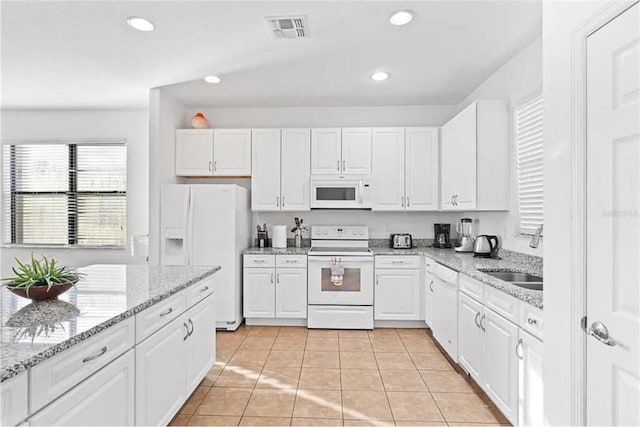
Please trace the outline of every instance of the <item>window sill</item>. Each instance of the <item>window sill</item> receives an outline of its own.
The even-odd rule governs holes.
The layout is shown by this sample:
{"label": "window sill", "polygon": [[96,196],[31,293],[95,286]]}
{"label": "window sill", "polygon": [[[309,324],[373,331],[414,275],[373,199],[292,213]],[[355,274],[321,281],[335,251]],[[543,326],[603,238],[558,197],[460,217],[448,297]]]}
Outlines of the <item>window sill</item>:
{"label": "window sill", "polygon": [[119,250],[126,250],[128,246],[124,245],[80,245],[76,246],[68,245],[50,245],[42,244],[44,245],[30,244],[3,244],[0,248],[7,249],[63,249],[78,250],[89,249],[93,250],[96,249]]}

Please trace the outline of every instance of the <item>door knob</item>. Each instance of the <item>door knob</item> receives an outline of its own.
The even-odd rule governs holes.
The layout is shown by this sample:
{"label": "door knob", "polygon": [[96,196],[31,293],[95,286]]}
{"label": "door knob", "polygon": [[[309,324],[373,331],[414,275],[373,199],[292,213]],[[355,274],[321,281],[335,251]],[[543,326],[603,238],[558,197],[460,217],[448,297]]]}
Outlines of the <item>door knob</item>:
{"label": "door knob", "polygon": [[603,323],[599,321],[595,321],[587,331],[586,330],[587,334],[595,338],[599,341],[606,345],[610,346],[614,346],[617,344],[615,340],[609,337],[609,333],[607,327]]}

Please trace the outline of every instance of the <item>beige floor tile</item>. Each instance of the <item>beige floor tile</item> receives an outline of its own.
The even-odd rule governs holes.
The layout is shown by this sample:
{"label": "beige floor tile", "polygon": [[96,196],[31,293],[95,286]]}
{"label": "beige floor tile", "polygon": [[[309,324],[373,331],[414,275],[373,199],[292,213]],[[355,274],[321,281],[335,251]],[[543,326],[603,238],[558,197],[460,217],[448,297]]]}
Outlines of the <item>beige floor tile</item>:
{"label": "beige floor tile", "polygon": [[294,418],[320,418],[324,419],[329,418],[338,419],[342,419],[342,396],[340,391],[334,390],[308,390],[298,389],[297,395],[293,414]]}
{"label": "beige floor tile", "polygon": [[248,332],[248,328],[246,324],[242,324],[234,331],[222,331],[215,333],[218,334],[229,334],[246,336]]}
{"label": "beige floor tile", "polygon": [[280,328],[278,336],[283,337],[283,336],[292,337],[306,337],[308,334],[308,329],[305,327],[287,326],[289,327],[282,327]]}
{"label": "beige floor tile", "polygon": [[368,338],[339,338],[339,347],[340,351],[368,352],[372,352],[373,351],[371,343]]}
{"label": "beige floor tile", "polygon": [[274,337],[278,335],[280,327],[270,326],[249,326],[247,336],[251,337],[255,336],[262,337]]}
{"label": "beige floor tile", "polygon": [[223,370],[225,366],[220,366],[214,365],[208,372],[205,376],[205,377],[200,384],[200,386],[209,387],[213,386],[216,380]]}
{"label": "beige floor tile", "polygon": [[340,390],[340,369],[334,368],[302,368],[299,386],[301,389],[312,390],[322,389],[323,390]]}
{"label": "beige floor tile", "polygon": [[508,421],[502,417],[495,408],[474,393],[433,393],[433,396],[444,416],[447,422],[459,422],[494,423],[499,424]]}
{"label": "beige floor tile", "polygon": [[367,330],[339,330],[338,333],[338,337],[341,338],[355,338],[368,339],[369,335]]}
{"label": "beige floor tile", "polygon": [[330,368],[340,368],[339,356],[339,352],[313,351],[305,351],[303,361],[303,367]]}
{"label": "beige floor tile", "polygon": [[406,337],[427,337],[427,328],[397,328],[396,330],[398,334],[401,338]]}
{"label": "beige floor tile", "polygon": [[338,336],[338,331],[336,330],[318,329],[311,329],[309,330],[308,331],[308,337],[311,338],[337,338]]}
{"label": "beige floor tile", "polygon": [[349,369],[353,368],[358,369],[377,369],[378,367],[376,360],[373,353],[365,352],[348,352],[340,351],[340,365],[341,369]]}
{"label": "beige floor tile", "polygon": [[475,393],[476,389],[466,380],[464,376],[452,370],[450,371],[426,370],[421,370],[420,374],[425,381],[430,392],[462,392]]}
{"label": "beige floor tile", "polygon": [[403,338],[402,340],[405,347],[409,353],[439,353],[440,351],[436,344],[427,338],[423,339],[413,338]]}
{"label": "beige floor tile", "polygon": [[290,389],[276,390],[278,389],[255,389],[249,401],[243,416],[281,417],[291,418],[292,414],[296,395],[296,390]]}
{"label": "beige floor tile", "polygon": [[443,426],[445,427],[450,425],[443,421],[425,421],[419,422],[421,421],[396,421],[395,425],[399,427],[438,427]]}
{"label": "beige floor tile", "polygon": [[408,354],[409,353],[375,353],[376,360],[380,370],[391,369],[416,369],[414,364]]}
{"label": "beige floor tile", "polygon": [[196,415],[242,415],[252,393],[252,389],[234,388],[220,388],[212,387],[196,410]]}
{"label": "beige floor tile", "polygon": [[240,426],[289,426],[291,422],[291,418],[273,417],[243,417],[240,421]]}
{"label": "beige floor tile", "polygon": [[216,344],[216,348],[218,352],[231,353],[235,352],[239,347],[244,339],[244,337],[238,337],[241,339],[231,342],[221,342],[217,341]]}
{"label": "beige floor tile", "polygon": [[191,426],[237,426],[240,420],[240,416],[209,416],[195,415],[190,418],[188,425]]}
{"label": "beige floor tile", "polygon": [[261,371],[261,368],[248,368],[232,366],[227,366],[220,375],[215,382],[214,387],[233,387],[252,388],[255,386]]}
{"label": "beige floor tile", "polygon": [[388,427],[395,426],[395,422],[388,420],[352,420],[348,419],[344,421],[344,426],[354,426],[359,427],[357,426],[368,427]]}
{"label": "beige floor tile", "polygon": [[509,423],[502,424],[496,423],[474,423],[468,422],[464,423],[452,422],[448,422],[447,424],[448,426],[473,427],[496,427],[511,426],[511,424]]}
{"label": "beige floor tile", "polygon": [[240,346],[239,351],[245,349],[249,349],[253,350],[258,349],[265,349],[270,350],[272,347],[276,337],[274,336],[247,336]]}
{"label": "beige floor tile", "polygon": [[229,362],[232,357],[237,350],[232,350],[228,349],[224,351],[216,351],[216,364],[220,364],[223,365]]}
{"label": "beige floor tile", "polygon": [[305,336],[296,336],[298,335],[291,336],[287,336],[279,335],[276,339],[272,347],[272,350],[287,350],[302,351],[305,349],[307,337]]}
{"label": "beige floor tile", "polygon": [[191,394],[187,400],[183,405],[179,411],[179,415],[191,415],[195,413],[197,408],[211,388],[209,387],[198,386],[195,391]]}
{"label": "beige floor tile", "polygon": [[392,416],[385,392],[373,391],[343,391],[343,419],[386,420],[393,420]]}
{"label": "beige floor tile", "polygon": [[310,418],[293,418],[290,426],[342,426],[343,424],[341,419],[332,419]]}
{"label": "beige floor tile", "polygon": [[277,350],[272,350],[266,362],[265,367],[301,367],[303,359],[304,351]]}
{"label": "beige floor tile", "polygon": [[440,353],[410,353],[411,358],[419,370],[453,370],[452,366],[447,359],[447,358]]}
{"label": "beige floor tile", "polygon": [[371,340],[374,352],[396,352],[403,353],[407,351],[402,343],[399,339],[393,339],[375,338]]}
{"label": "beige floor tile", "polygon": [[380,372],[384,383],[385,391],[427,391],[427,388],[420,374],[417,370],[381,370]]}
{"label": "beige floor tile", "polygon": [[378,370],[357,369],[346,369],[341,371],[341,380],[342,390],[352,390],[375,391],[383,391],[385,390],[383,386],[382,379]]}
{"label": "beige floor tile", "polygon": [[316,338],[309,336],[306,345],[305,350],[312,351],[339,351],[338,341],[338,337],[326,337]]}
{"label": "beige floor tile", "polygon": [[370,337],[391,338],[399,338],[399,336],[395,328],[379,328],[369,331],[368,332],[368,333]]}
{"label": "beige floor tile", "polygon": [[191,415],[179,415],[181,414],[177,415],[170,421],[169,426],[187,426],[188,421],[191,417]]}
{"label": "beige floor tile", "polygon": [[273,367],[271,368],[265,367],[262,371],[256,386],[258,388],[297,388],[301,370],[300,368],[282,367]]}
{"label": "beige floor tile", "polygon": [[430,393],[426,392],[388,392],[387,394],[393,415],[395,421],[445,421],[444,418]]}
{"label": "beige floor tile", "polygon": [[239,349],[234,355],[229,362],[229,366],[230,365],[242,367],[262,367],[265,363],[269,355],[270,351],[265,349]]}

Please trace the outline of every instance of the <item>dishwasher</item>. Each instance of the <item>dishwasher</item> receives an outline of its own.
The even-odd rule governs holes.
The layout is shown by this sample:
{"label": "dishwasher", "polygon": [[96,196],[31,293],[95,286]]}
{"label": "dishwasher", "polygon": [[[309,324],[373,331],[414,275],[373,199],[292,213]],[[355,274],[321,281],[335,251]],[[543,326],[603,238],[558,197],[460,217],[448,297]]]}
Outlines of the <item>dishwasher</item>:
{"label": "dishwasher", "polygon": [[458,272],[455,271],[439,264],[435,264],[434,270],[432,317],[432,326],[433,336],[455,362],[458,360],[458,312]]}

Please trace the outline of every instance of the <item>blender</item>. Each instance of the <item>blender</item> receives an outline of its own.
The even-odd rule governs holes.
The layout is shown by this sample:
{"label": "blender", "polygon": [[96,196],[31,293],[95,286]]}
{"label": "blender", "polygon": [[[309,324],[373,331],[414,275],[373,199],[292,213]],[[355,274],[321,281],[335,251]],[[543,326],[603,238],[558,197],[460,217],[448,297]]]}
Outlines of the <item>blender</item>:
{"label": "blender", "polygon": [[472,230],[473,224],[473,220],[470,218],[461,218],[459,223],[456,224],[456,230],[459,235],[460,240],[458,244],[454,248],[456,252],[474,252],[474,239]]}

